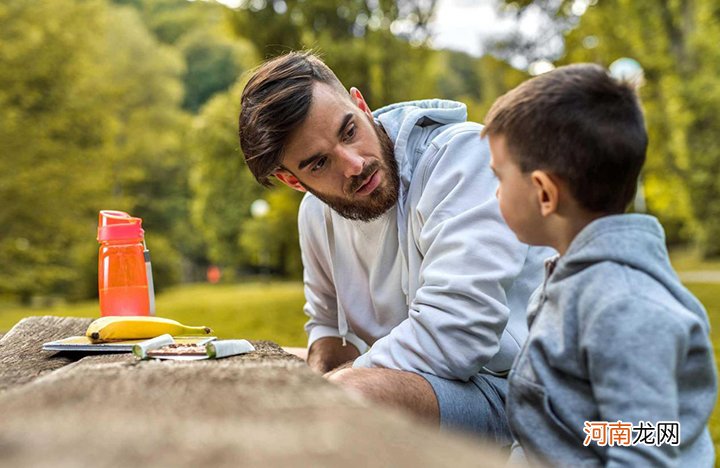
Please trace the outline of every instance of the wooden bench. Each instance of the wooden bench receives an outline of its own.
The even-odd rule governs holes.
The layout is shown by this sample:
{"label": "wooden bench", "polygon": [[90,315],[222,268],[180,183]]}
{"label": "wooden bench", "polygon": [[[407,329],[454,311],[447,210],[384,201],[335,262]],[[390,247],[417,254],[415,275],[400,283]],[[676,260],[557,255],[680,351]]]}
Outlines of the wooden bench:
{"label": "wooden bench", "polygon": [[21,321],[0,339],[0,412],[3,429],[0,433],[0,466],[236,466],[241,467],[351,466],[423,467],[428,466],[504,466],[505,455],[471,437],[436,430],[405,414],[352,397],[309,370],[305,363],[269,341],[253,342],[258,351],[247,355],[209,361],[140,361],[129,354],[94,355],[42,352],[41,343],[84,332],[90,319],[33,317]]}

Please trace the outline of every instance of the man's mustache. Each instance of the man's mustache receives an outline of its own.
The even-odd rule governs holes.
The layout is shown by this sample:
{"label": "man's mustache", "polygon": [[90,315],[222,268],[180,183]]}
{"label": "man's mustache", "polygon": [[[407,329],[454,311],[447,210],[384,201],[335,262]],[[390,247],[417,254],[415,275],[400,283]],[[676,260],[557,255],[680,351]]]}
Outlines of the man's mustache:
{"label": "man's mustache", "polygon": [[376,170],[380,169],[380,161],[374,160],[367,165],[360,174],[351,178],[348,183],[345,191],[347,195],[353,195],[367,180]]}

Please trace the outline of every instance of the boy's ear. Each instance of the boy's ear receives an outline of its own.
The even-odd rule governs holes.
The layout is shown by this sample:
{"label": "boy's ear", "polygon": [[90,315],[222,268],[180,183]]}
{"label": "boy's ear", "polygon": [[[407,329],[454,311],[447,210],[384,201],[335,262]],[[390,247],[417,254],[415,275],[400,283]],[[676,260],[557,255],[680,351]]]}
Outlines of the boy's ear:
{"label": "boy's ear", "polygon": [[275,177],[279,180],[284,184],[293,189],[302,192],[306,192],[306,189],[294,175],[288,171],[284,169],[279,169],[274,172]]}
{"label": "boy's ear", "polygon": [[371,117],[372,117],[372,113],[368,105],[364,99],[360,91],[354,87],[350,87],[350,94],[351,98],[356,105],[365,113]]}
{"label": "boy's ear", "polygon": [[548,216],[557,212],[559,199],[559,188],[557,184],[547,172],[539,170],[535,170],[530,174],[532,183],[535,188],[538,201],[542,216]]}

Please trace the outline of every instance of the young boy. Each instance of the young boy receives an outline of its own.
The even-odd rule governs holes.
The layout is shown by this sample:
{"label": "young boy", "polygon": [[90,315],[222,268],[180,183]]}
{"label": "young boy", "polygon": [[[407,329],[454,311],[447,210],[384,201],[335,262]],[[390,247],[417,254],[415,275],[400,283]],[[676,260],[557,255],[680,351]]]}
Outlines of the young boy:
{"label": "young boy", "polygon": [[546,262],[546,280],[532,298],[528,310],[529,336],[510,373],[507,412],[512,433],[530,459],[556,466],[649,466],[710,467],[714,462],[714,449],[706,424],[716,400],[716,377],[707,314],[697,299],[680,283],[670,264],[662,228],[655,218],[638,214],[623,214],[636,190],[637,178],[645,158],[647,138],[640,106],[631,86],[612,79],[602,67],[584,64],[562,67],[528,81],[497,100],[489,112],[483,134],[489,136],[493,168],[499,180],[498,197],[503,217],[522,243],[554,247],[560,254]]}

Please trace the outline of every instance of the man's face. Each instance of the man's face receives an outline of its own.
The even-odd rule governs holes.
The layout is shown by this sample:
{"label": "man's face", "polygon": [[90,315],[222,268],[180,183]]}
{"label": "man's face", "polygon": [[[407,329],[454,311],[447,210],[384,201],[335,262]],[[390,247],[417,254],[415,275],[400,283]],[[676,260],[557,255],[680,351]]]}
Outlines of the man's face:
{"label": "man's face", "polygon": [[315,83],[313,91],[313,99],[306,119],[291,135],[285,145],[281,169],[276,172],[277,179],[298,190],[311,192],[345,218],[366,221],[377,218],[397,203],[399,179],[393,144],[382,128],[375,124],[369,109],[359,93],[354,89],[351,96],[322,83]]}
{"label": "man's face", "polygon": [[537,196],[537,190],[533,185],[531,175],[523,173],[509,151],[505,138],[501,135],[490,135],[489,142],[491,153],[491,167],[500,182],[496,193],[501,213],[507,224],[516,235],[520,241],[528,244],[537,245],[540,241],[539,237],[543,221]]}

